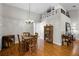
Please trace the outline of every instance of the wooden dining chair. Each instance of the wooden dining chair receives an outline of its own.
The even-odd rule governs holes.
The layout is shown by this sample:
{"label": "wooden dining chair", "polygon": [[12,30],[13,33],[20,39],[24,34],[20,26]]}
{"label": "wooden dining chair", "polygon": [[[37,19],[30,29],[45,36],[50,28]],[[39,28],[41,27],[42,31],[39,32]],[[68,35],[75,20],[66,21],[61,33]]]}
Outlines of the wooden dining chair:
{"label": "wooden dining chair", "polygon": [[38,37],[38,33],[35,33],[35,37],[36,43],[37,44]]}
{"label": "wooden dining chair", "polygon": [[29,39],[25,39],[30,36],[30,33],[28,32],[23,32],[21,37],[22,37],[23,44],[23,48],[26,53],[29,49],[29,41],[30,43]]}
{"label": "wooden dining chair", "polygon": [[30,33],[28,32],[23,32],[23,34],[22,32],[23,36],[29,37],[30,35]]}
{"label": "wooden dining chair", "polygon": [[37,45],[36,42],[37,44],[35,37],[33,37],[30,41],[29,47],[29,51],[31,55],[34,51],[35,53],[37,49]]}
{"label": "wooden dining chair", "polygon": [[24,51],[23,48],[24,50],[23,43],[24,42],[21,42],[20,36],[21,35],[17,34],[19,45],[18,47],[19,53],[20,56]]}
{"label": "wooden dining chair", "polygon": [[35,33],[35,38],[38,39],[38,33]]}
{"label": "wooden dining chair", "polygon": [[21,36],[22,38],[23,41],[26,37],[30,37],[30,33],[28,32],[23,32]]}

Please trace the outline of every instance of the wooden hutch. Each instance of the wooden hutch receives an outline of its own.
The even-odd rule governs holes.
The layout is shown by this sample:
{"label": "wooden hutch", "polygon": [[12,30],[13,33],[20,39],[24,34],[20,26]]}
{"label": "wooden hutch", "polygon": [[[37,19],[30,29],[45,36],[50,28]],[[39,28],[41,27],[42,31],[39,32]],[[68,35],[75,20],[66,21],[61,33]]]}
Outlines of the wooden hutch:
{"label": "wooden hutch", "polygon": [[45,26],[44,27],[44,40],[50,43],[53,43],[53,26],[51,25],[47,25]]}

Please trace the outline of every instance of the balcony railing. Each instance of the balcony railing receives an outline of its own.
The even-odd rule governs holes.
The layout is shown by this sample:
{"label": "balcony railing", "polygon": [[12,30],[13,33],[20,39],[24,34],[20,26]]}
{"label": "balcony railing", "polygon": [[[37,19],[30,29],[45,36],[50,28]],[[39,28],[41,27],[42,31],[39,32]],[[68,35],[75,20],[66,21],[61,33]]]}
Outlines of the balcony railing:
{"label": "balcony railing", "polygon": [[55,15],[59,13],[61,13],[70,18],[70,16],[68,12],[66,12],[62,9],[57,9],[55,10],[51,10],[50,12],[46,12],[42,14],[42,19],[50,16]]}
{"label": "balcony railing", "polygon": [[47,13],[46,11],[43,15],[42,13],[42,18],[45,18],[50,16],[55,15],[58,13],[58,8],[57,10],[53,10]]}

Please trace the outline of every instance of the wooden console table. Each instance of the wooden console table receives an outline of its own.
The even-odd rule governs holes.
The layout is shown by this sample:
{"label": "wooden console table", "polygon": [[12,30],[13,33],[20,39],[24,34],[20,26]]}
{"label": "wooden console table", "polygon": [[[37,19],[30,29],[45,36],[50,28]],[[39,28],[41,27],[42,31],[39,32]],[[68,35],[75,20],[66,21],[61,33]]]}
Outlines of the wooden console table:
{"label": "wooden console table", "polygon": [[62,37],[62,44],[63,46],[65,42],[66,43],[68,47],[70,44],[73,44],[73,36],[72,35],[70,36],[63,34]]}
{"label": "wooden console table", "polygon": [[11,47],[14,43],[15,45],[15,35],[4,35],[6,36],[2,36],[2,49],[8,48]]}

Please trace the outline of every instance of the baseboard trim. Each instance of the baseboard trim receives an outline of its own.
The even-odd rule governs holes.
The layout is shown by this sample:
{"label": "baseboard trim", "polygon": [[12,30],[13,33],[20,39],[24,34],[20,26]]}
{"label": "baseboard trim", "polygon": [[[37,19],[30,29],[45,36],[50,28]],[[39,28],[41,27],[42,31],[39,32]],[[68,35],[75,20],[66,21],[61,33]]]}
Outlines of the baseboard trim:
{"label": "baseboard trim", "polygon": [[1,48],[0,50],[1,52]]}
{"label": "baseboard trim", "polygon": [[52,42],[55,44],[61,46],[61,43],[56,42]]}

